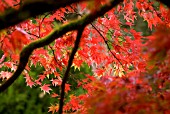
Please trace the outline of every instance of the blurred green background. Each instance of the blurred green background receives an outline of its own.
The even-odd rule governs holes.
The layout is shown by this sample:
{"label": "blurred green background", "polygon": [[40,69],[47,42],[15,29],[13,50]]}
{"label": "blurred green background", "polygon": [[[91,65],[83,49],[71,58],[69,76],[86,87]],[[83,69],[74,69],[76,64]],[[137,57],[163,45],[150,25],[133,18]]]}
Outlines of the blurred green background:
{"label": "blurred green background", "polygon": [[48,110],[48,107],[55,102],[55,99],[50,97],[48,94],[44,94],[40,89],[39,87],[35,87],[31,88],[26,86],[25,81],[25,79],[21,76],[17,79],[13,85],[8,88],[5,92],[1,93],[0,94],[0,114],[47,114]]}

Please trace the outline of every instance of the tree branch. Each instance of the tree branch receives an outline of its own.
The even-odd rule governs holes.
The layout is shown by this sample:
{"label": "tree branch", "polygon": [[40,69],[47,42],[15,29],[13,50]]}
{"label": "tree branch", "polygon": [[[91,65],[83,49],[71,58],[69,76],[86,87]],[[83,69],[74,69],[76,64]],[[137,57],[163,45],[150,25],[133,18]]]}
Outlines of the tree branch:
{"label": "tree branch", "polygon": [[88,1],[86,0],[26,0],[20,7],[18,10],[12,9],[13,8],[8,9],[1,15],[0,16],[0,30],[4,29],[11,26],[15,25],[31,17],[35,17],[36,16],[44,13],[47,12],[56,10],[62,7],[64,7],[73,3],[75,3],[83,1]]}
{"label": "tree branch", "polygon": [[166,5],[170,8],[170,4],[169,0],[156,0],[159,1]]}
{"label": "tree branch", "polygon": [[76,40],[74,46],[74,47],[69,58],[69,59],[66,71],[65,72],[61,86],[60,102],[59,107],[59,114],[62,114],[63,110],[64,101],[65,91],[65,85],[67,80],[69,76],[69,72],[74,58],[74,56],[76,53],[78,49],[81,38],[84,28],[85,27],[81,27],[78,31]]}
{"label": "tree branch", "polygon": [[84,27],[95,20],[98,17],[103,15],[108,11],[117,5],[124,0],[112,0],[110,3],[103,6],[96,11],[85,16],[80,19],[73,21],[67,24],[65,24],[59,27],[60,28],[55,28],[50,34],[46,36],[41,39],[35,41],[31,43],[22,49],[21,54],[20,52],[20,57],[19,64],[16,71],[14,73],[5,83],[0,86],[0,93],[2,92],[10,86],[19,76],[25,68],[26,65],[28,61],[29,57],[33,51],[34,50],[38,48],[42,47],[46,45],[48,45],[54,41],[54,40],[68,32],[74,30],[79,30],[80,27]]}

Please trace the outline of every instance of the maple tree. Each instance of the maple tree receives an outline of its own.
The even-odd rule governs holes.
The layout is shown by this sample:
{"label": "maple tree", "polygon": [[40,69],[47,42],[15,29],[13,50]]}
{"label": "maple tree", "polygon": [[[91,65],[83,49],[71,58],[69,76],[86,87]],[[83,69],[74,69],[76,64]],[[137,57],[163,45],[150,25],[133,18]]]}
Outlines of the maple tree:
{"label": "maple tree", "polygon": [[[0,57],[0,80],[1,78],[0,93],[5,90],[20,76],[24,76],[26,80],[26,85],[32,87],[39,86],[42,91],[49,94],[57,100],[56,104],[52,104],[49,108],[49,112],[70,113],[95,113],[99,114],[112,113],[120,114],[125,113],[170,113],[170,83],[169,76],[170,70],[169,66],[170,60],[169,56],[170,42],[169,38],[170,24],[170,10],[169,12],[170,3],[165,0],[156,1],[152,0],[64,0],[60,1],[54,0],[4,0],[0,2],[0,44],[1,48]],[[139,17],[147,23],[148,27],[152,34],[145,36],[142,32],[135,29],[135,25]]]}

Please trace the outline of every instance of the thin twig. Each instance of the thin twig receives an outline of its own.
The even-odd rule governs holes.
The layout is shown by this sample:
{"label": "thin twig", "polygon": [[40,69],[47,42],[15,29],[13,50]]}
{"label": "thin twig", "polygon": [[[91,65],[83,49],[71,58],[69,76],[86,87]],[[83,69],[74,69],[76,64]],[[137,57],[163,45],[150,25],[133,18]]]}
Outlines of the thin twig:
{"label": "thin twig", "polygon": [[119,62],[122,67],[123,69],[124,67],[122,63],[121,63],[120,59],[117,58],[115,54],[111,51],[111,49],[108,44],[106,39],[105,38],[96,27],[92,24],[91,24],[94,29],[95,27],[95,29],[99,34],[102,38],[107,46],[108,49],[114,58]]}
{"label": "thin twig", "polygon": [[81,38],[84,28],[85,27],[83,27],[79,29],[77,35],[76,42],[75,40],[74,48],[73,48],[70,56],[69,59],[66,71],[65,72],[61,86],[61,92],[60,99],[59,110],[59,114],[62,114],[63,110],[64,103],[65,89],[65,85],[67,80],[69,76],[69,72],[74,58],[74,56],[76,53],[78,49]]}
{"label": "thin twig", "polygon": [[36,35],[29,32],[27,32],[28,34],[36,37],[38,38],[40,37]]}
{"label": "thin twig", "polygon": [[61,67],[63,68],[65,67],[61,64],[60,64],[55,55],[54,49],[49,45],[49,46],[52,51],[54,58],[55,62]]}
{"label": "thin twig", "polygon": [[41,37],[41,33],[40,35],[41,31],[41,26],[46,17],[52,13],[50,12],[46,14],[39,23],[39,38]]}
{"label": "thin twig", "polygon": [[[98,33],[102,38],[107,46],[108,49],[114,58],[119,62],[122,67],[123,68],[124,68],[123,64],[121,62],[111,50],[111,49],[108,44],[106,39],[105,38],[101,33],[96,27],[93,23],[90,23],[90,24]],[[83,16],[79,13],[70,5],[70,6],[76,13],[82,17]],[[108,30],[109,30],[109,29],[108,28]],[[112,32],[112,31],[111,30],[111,32]]]}

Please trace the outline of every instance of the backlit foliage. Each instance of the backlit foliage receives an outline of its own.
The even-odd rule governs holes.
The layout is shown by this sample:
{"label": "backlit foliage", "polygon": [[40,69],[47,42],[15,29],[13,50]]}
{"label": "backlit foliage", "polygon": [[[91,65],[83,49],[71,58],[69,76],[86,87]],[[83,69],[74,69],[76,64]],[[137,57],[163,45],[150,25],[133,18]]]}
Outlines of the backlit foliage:
{"label": "backlit foliage", "polygon": [[[83,32],[78,50],[75,55],[69,76],[69,79],[65,85],[65,91],[66,95],[64,101],[64,113],[73,113],[106,114],[121,114],[126,113],[130,114],[139,113],[164,113],[166,114],[170,113],[170,80],[169,76],[170,70],[169,66],[170,62],[170,13],[168,7],[158,1],[152,0],[125,0],[118,4],[102,16],[98,16],[92,23],[88,23]],[[20,52],[27,47],[27,45],[39,40],[40,42],[62,26],[71,23],[73,27],[75,20],[83,19],[84,15],[93,14],[100,10],[101,6],[107,6],[111,5],[110,0],[86,0],[80,2],[76,3],[30,18],[20,23],[1,30],[0,35],[0,45],[1,49],[0,56],[0,79],[4,82],[9,79],[16,70],[19,63]],[[26,81],[26,85],[32,88],[36,86],[40,87],[40,90],[56,99],[56,104],[49,105],[49,112],[56,113],[59,108],[59,103],[61,86],[65,72],[67,68],[69,57],[71,54],[77,34],[78,34],[75,28],[65,34],[55,38],[53,42],[48,45],[42,45],[41,48],[35,49],[31,55],[25,69],[22,73]],[[18,10],[28,0],[2,0],[0,3],[0,14],[2,14],[11,8]],[[143,31],[137,31],[136,26],[140,24],[138,19],[142,17],[142,24],[147,24],[147,28],[144,28],[153,33],[146,36]]]}

